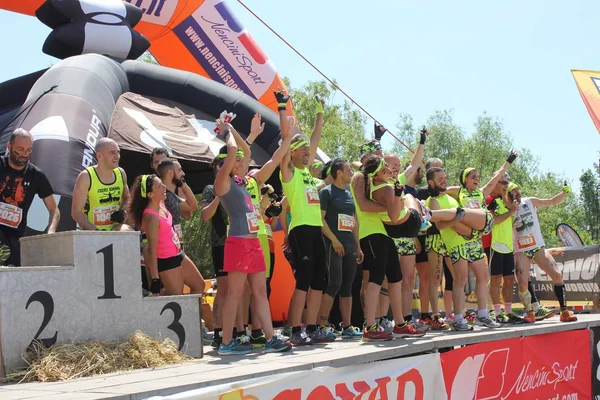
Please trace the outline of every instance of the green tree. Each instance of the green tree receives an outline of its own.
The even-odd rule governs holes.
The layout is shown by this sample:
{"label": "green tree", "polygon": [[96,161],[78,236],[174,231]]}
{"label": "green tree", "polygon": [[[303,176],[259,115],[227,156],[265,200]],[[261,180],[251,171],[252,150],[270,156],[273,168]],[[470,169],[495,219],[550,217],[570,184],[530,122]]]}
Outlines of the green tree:
{"label": "green tree", "polygon": [[325,100],[324,124],[322,136],[319,146],[330,158],[342,158],[348,160],[356,160],[359,155],[359,146],[366,140],[365,131],[366,117],[347,100],[340,103],[335,101],[337,91],[335,87],[324,81],[311,81],[298,89],[294,89],[288,78],[283,78],[292,98],[296,118],[303,133],[310,136],[315,122],[315,96]]}
{"label": "green tree", "polygon": [[599,197],[600,193],[600,181],[599,177],[600,173],[598,165],[594,164],[594,170],[589,169],[583,173],[580,178],[581,188],[581,195],[580,202],[583,212],[581,225],[585,227],[584,231],[589,234],[591,243],[598,243],[600,238],[600,202]]}
{"label": "green tree", "polygon": [[[205,278],[214,278],[214,270],[212,261],[212,257],[210,237],[210,222],[204,222],[201,217],[200,211],[193,213],[191,220],[183,222],[182,227],[184,234],[184,245],[186,254],[195,264]],[[199,206],[202,200],[201,195],[196,196]]]}

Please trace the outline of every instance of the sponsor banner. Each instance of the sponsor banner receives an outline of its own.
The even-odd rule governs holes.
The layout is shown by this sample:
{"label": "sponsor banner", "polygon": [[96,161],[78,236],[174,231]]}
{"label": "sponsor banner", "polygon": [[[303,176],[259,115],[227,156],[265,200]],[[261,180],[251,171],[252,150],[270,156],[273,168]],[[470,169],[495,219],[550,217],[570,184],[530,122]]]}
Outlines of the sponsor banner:
{"label": "sponsor banner", "polygon": [[325,367],[306,371],[277,375],[205,388],[163,397],[153,397],[150,399],[206,400],[204,399],[229,400],[261,400],[350,399],[365,399],[446,400],[446,395],[443,384],[443,378],[440,361],[440,354],[436,353],[426,355],[337,368]]}
{"label": "sponsor banner", "polygon": [[572,70],[572,73],[581,96],[584,103],[596,128],[600,132],[600,71],[578,70]]}
{"label": "sponsor banner", "polygon": [[[555,260],[557,267],[562,274],[568,296],[568,301],[592,301],[592,295],[600,293],[600,276],[598,276],[598,267],[600,263],[600,245],[594,245],[590,246],[558,248],[548,250]],[[532,263],[532,270],[536,275],[531,278],[539,300],[548,300],[555,301],[554,286],[551,278],[534,263]],[[512,301],[519,302],[518,296],[515,296]]]}
{"label": "sponsor banner", "polygon": [[595,400],[600,399],[600,327],[593,327],[591,329],[593,336],[593,346],[592,350],[593,354],[593,358],[591,375],[592,383],[592,394]]}
{"label": "sponsor banner", "polygon": [[556,230],[556,234],[564,245],[568,247],[573,246],[583,246],[583,243],[579,235],[569,224],[562,223],[557,226]]}
{"label": "sponsor banner", "polygon": [[234,15],[225,1],[217,0],[206,0],[196,11],[177,26],[173,31],[193,56],[212,79],[235,89],[240,90],[256,99],[262,97],[269,88],[276,76],[276,70],[273,64],[258,46],[248,32]]}
{"label": "sponsor banner", "polygon": [[591,379],[590,330],[577,330],[573,331],[481,343],[450,351],[441,355],[441,360],[448,400],[517,399],[575,399],[579,400],[590,399]]}

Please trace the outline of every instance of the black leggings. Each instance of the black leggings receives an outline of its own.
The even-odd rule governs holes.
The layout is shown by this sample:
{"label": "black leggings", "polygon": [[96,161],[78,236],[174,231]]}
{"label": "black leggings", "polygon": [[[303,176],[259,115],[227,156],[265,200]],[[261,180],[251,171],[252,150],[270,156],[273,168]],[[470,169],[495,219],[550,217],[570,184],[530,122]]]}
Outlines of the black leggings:
{"label": "black leggings", "polygon": [[388,279],[388,283],[396,283],[402,281],[402,276],[398,254],[393,239],[383,234],[372,234],[360,240],[360,245],[364,255],[363,267],[364,265],[369,272],[369,281],[378,285],[382,284],[386,275]]}
{"label": "black leggings", "polygon": [[267,298],[269,298],[271,293],[271,280],[273,276],[274,271],[275,259],[275,255],[274,253],[270,253],[270,261],[269,272],[270,270],[269,276],[266,280],[267,294]]}
{"label": "black leggings", "polygon": [[453,289],[453,278],[451,272],[448,267],[446,263],[445,257],[442,257],[443,269],[444,277],[445,281],[444,290],[447,291],[452,291]]}
{"label": "black leggings", "polygon": [[341,297],[352,297],[352,288],[357,266],[357,255],[355,243],[342,243],[344,247],[344,256],[339,256],[334,250],[332,243],[326,238],[324,238],[329,274],[329,283],[325,292],[328,296],[335,298],[339,291]]}
{"label": "black leggings", "polygon": [[315,226],[301,225],[293,228],[289,234],[288,241],[291,247],[294,258],[296,289],[307,292],[309,288],[314,290],[323,291],[327,284],[327,271],[324,264],[325,260],[325,249],[322,237],[321,227]]}

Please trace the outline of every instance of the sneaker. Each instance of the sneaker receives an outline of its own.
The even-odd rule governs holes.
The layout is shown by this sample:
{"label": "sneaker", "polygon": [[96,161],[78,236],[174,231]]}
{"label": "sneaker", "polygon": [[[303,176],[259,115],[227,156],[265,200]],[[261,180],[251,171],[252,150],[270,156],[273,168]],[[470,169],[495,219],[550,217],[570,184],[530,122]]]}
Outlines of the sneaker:
{"label": "sneaker", "polygon": [[310,337],[303,331],[299,331],[294,333],[290,336],[290,343],[295,346],[300,346],[313,344],[313,343]]}
{"label": "sneaker", "polygon": [[284,326],[281,330],[280,334],[283,336],[290,337],[292,336],[292,326]]}
{"label": "sneaker", "polygon": [[[509,317],[504,313],[506,312],[502,311],[496,316],[495,321],[500,324],[505,324],[509,322]],[[491,316],[490,315],[490,319],[495,320],[491,318]]]}
{"label": "sneaker", "polygon": [[524,318],[523,317],[524,322],[529,323],[534,323],[536,320],[536,316],[534,312],[532,311],[528,311],[530,312],[527,312]]}
{"label": "sneaker", "polygon": [[218,337],[214,338],[211,344],[212,347],[217,349],[219,348],[221,343],[222,343],[222,336],[219,335]]}
{"label": "sneaker", "polygon": [[451,323],[451,324],[455,322],[455,316],[452,312],[451,314],[447,315],[445,319],[450,323]]}
{"label": "sneaker", "polygon": [[152,297],[153,295],[153,293],[144,289],[142,289],[142,296],[145,297]]}
{"label": "sneaker", "polygon": [[250,336],[249,336],[245,334],[241,334],[235,338],[235,341],[241,346],[248,349],[252,350],[254,348],[253,347],[250,341]]}
{"label": "sneaker", "polygon": [[329,326],[323,326],[319,328],[319,329],[324,336],[331,338],[333,337],[334,341],[339,335],[340,337],[341,331],[339,334],[338,331],[331,325]]}
{"label": "sneaker", "polygon": [[490,310],[489,313],[489,317],[492,319],[496,319],[496,315],[495,310]]}
{"label": "sneaker", "polygon": [[520,317],[513,312],[512,312],[507,315],[508,321],[508,323],[513,324],[521,324],[525,322],[525,320],[521,317]]}
{"label": "sneaker", "polygon": [[452,331],[473,331],[474,329],[472,325],[469,325],[467,321],[463,319],[462,321],[456,321],[452,322],[451,327]]}
{"label": "sneaker", "polygon": [[422,332],[427,332],[430,328],[429,326],[420,319],[419,319],[415,321],[411,321],[411,323],[415,328],[417,331]]}
{"label": "sneaker", "polygon": [[446,330],[450,329],[450,327],[446,322],[444,318],[442,318],[439,314],[435,314],[431,319],[427,318],[423,321],[430,327],[431,330],[437,331]]}
{"label": "sneaker", "polygon": [[380,327],[383,328],[384,332],[391,334],[393,331],[395,326],[393,321],[391,321],[387,318],[382,318],[382,319],[379,324]]}
{"label": "sneaker", "polygon": [[228,355],[244,355],[250,353],[252,350],[252,348],[240,343],[236,340],[232,340],[228,345],[221,343],[218,348],[218,354],[223,356]]}
{"label": "sneaker", "polygon": [[319,328],[314,331],[310,333],[308,333],[308,335],[312,342],[316,344],[321,343],[329,343],[334,341],[336,337],[335,334],[331,333],[327,331],[323,331]]}
{"label": "sneaker", "polygon": [[378,326],[377,324],[373,324],[371,327],[367,328],[363,331],[362,340],[365,341],[387,341],[392,340],[392,335],[384,331],[382,327]]}
{"label": "sneaker", "polygon": [[473,325],[476,321],[477,319],[477,315],[475,312],[471,312],[467,311],[464,316],[464,318],[467,322],[469,325]]}
{"label": "sneaker", "polygon": [[392,336],[396,338],[421,337],[425,335],[426,332],[422,331],[418,331],[413,324],[409,323],[405,323],[401,326],[397,325],[394,326]]}
{"label": "sneaker", "polygon": [[214,334],[212,333],[205,327],[204,329],[203,327],[202,338],[203,345],[212,345],[214,337]]}
{"label": "sneaker", "polygon": [[482,318],[477,317],[475,321],[476,326],[477,325],[482,326],[492,329],[497,328],[501,326],[501,324],[491,319],[487,316]]}
{"label": "sneaker", "polygon": [[0,244],[0,265],[4,265],[5,262],[9,259],[11,252],[9,247],[5,244]]}
{"label": "sneaker", "polygon": [[542,306],[535,313],[535,317],[536,321],[540,321],[548,318],[552,318],[555,314],[554,311]]}
{"label": "sneaker", "polygon": [[350,326],[342,330],[341,335],[342,338],[353,338],[362,337],[363,335],[362,331],[358,328],[353,326]]}
{"label": "sneaker", "polygon": [[254,348],[263,348],[267,345],[267,340],[265,335],[264,333],[257,337],[253,337],[251,334],[249,337],[249,342],[252,346]]}
{"label": "sneaker", "polygon": [[[267,342],[265,337],[265,353],[281,352],[285,352],[290,351],[292,347],[292,343],[286,343],[282,341],[278,338],[274,336],[268,341]],[[261,336],[264,337],[264,335]]]}
{"label": "sneaker", "polygon": [[560,317],[560,322],[572,322],[577,321],[577,317],[569,310],[567,309],[563,309],[565,310],[561,310]]}

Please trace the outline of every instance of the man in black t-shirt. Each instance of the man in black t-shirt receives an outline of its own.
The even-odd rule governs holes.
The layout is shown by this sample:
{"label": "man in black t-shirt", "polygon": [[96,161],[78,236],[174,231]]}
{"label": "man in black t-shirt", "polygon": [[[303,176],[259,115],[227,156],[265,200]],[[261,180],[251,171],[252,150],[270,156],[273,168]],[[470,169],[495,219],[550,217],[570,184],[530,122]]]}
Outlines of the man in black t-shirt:
{"label": "man in black t-shirt", "polygon": [[48,233],[55,233],[59,220],[60,214],[55,200],[53,196],[53,190],[45,174],[36,166],[29,162],[33,145],[33,138],[31,134],[23,129],[19,128],[12,133],[7,145],[8,155],[0,157],[0,264],[20,266],[20,245],[19,240],[23,235],[27,226],[27,214],[36,193],[42,199],[50,214]]}

